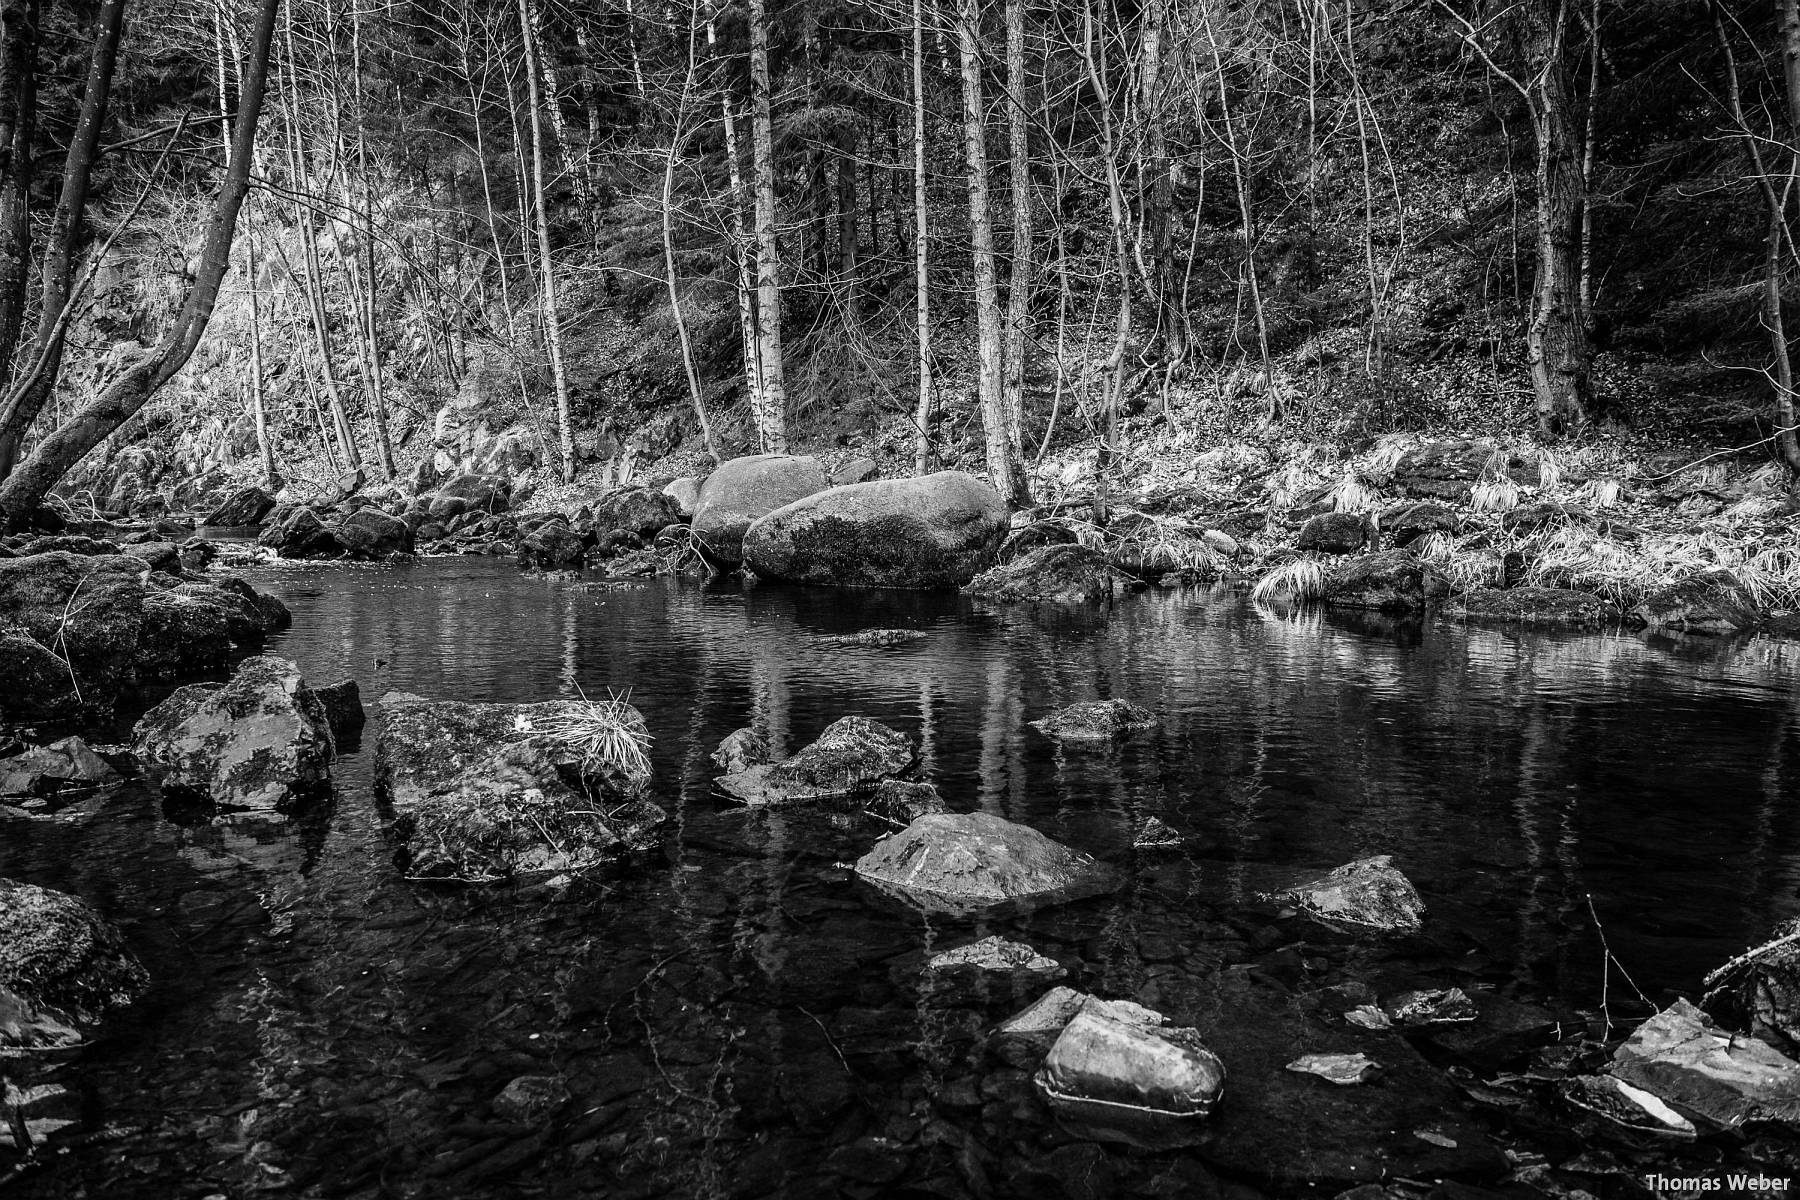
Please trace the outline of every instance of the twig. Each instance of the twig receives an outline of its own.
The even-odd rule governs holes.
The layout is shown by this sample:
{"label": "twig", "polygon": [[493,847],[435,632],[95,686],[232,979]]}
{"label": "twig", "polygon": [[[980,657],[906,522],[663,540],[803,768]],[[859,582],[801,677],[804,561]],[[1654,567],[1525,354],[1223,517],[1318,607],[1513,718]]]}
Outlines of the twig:
{"label": "twig", "polygon": [[829,1030],[817,1016],[807,1009],[803,1007],[798,1010],[811,1019],[820,1029],[830,1047],[848,1074],[854,1077],[853,1071]]}
{"label": "twig", "polygon": [[1773,950],[1800,940],[1800,929],[1796,931],[1774,939],[1741,953],[1707,974],[1703,979],[1703,986],[1711,988],[1734,972]]}
{"label": "twig", "polygon": [[1603,972],[1601,1006],[1605,1024],[1603,1037],[1610,1037],[1612,1025],[1608,1003],[1608,991],[1611,965],[1617,965],[1623,977],[1646,1005],[1654,1010],[1655,1006],[1637,985],[1623,965],[1611,951],[1602,925],[1598,917],[1590,892],[1584,897],[1603,949]]}

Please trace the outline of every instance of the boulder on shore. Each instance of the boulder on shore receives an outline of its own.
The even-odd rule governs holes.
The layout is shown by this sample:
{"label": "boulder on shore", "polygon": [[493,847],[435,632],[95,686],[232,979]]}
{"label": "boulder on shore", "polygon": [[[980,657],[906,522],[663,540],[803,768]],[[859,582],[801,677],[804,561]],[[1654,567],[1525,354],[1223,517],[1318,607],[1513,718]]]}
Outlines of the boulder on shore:
{"label": "boulder on shore", "polygon": [[582,565],[590,545],[588,539],[573,529],[559,517],[541,523],[518,541],[516,555],[521,568],[547,571],[577,569]]}
{"label": "boulder on shore", "polygon": [[649,487],[626,487],[602,497],[593,504],[591,526],[597,543],[603,549],[622,544],[650,543],[661,529],[684,520],[678,502],[664,491]]}
{"label": "boulder on shore", "polygon": [[1089,604],[1110,601],[1115,573],[1099,550],[1073,543],[1043,545],[1009,562],[993,566],[976,576],[963,590],[979,598],[999,603]]}
{"label": "boulder on shore", "polygon": [[464,473],[456,476],[442,485],[432,497],[427,506],[427,511],[432,518],[441,521],[467,512],[500,513],[507,511],[509,504],[509,492],[503,479],[476,473]]}
{"label": "boulder on shore", "polygon": [[1316,515],[1307,520],[1297,536],[1296,549],[1303,551],[1317,551],[1332,554],[1351,554],[1363,549],[1372,539],[1373,531],[1368,518],[1360,514],[1345,512],[1332,512]]}
{"label": "boulder on shore", "polygon": [[1433,565],[1404,550],[1386,550],[1346,559],[1333,566],[1327,578],[1324,599],[1326,605],[1389,612],[1422,612],[1429,601],[1441,599],[1449,593],[1448,583]]}
{"label": "boulder on shore", "polygon": [[624,702],[553,701],[530,704],[475,704],[390,693],[380,700],[384,719],[375,757],[376,788],[393,806],[397,859],[410,877],[473,882],[545,877],[590,871],[652,846],[666,813],[646,798],[651,769],[642,749],[649,739],[641,714]]}
{"label": "boulder on shore", "polygon": [[284,808],[329,791],[335,746],[325,710],[292,661],[271,657],[252,657],[241,663],[230,681],[223,685],[200,684],[182,687],[144,716],[134,729],[133,750],[146,775],[165,789],[196,796],[231,808],[267,811]]}
{"label": "boulder on shore", "polygon": [[877,481],[833,487],[780,507],[750,524],[743,537],[743,563],[760,577],[820,585],[913,588],[959,588],[991,564],[1008,529],[1010,513],[993,486],[962,471],[944,471],[916,478]]}
{"label": "boulder on shore", "polygon": [[79,1045],[105,1017],[134,1003],[147,988],[148,976],[115,929],[87,903],[71,895],[0,878],[0,1048],[35,1049]]}
{"label": "boulder on shore", "polygon": [[1383,513],[1380,520],[1381,527],[1394,547],[1404,547],[1432,533],[1456,534],[1462,529],[1463,519],[1457,512],[1442,505],[1428,502],[1421,502],[1396,506]]}
{"label": "boulder on shore", "polygon": [[830,724],[815,741],[783,762],[754,764],[715,779],[724,791],[741,802],[755,806],[780,803],[843,798],[871,788],[880,781],[899,774],[912,764],[914,756],[912,739],[870,718],[848,715]]}
{"label": "boulder on shore", "polygon": [[829,484],[816,458],[785,455],[751,455],[728,460],[712,472],[701,485],[692,520],[694,534],[708,556],[720,564],[736,568],[743,560],[743,540],[752,522],[788,504],[826,489]]}
{"label": "boulder on shore", "polygon": [[206,517],[202,524],[214,527],[242,527],[255,525],[261,522],[276,505],[275,499],[259,486],[247,485],[235,491]]}
{"label": "boulder on shore", "polygon": [[1701,635],[1725,636],[1747,631],[1761,620],[1757,607],[1739,580],[1728,571],[1718,570],[1689,579],[1661,589],[1632,608],[1630,615],[1636,622],[1651,630],[1668,630]]}
{"label": "boulder on shore", "polygon": [[881,842],[854,865],[857,876],[930,912],[969,913],[1007,905],[1041,906],[1100,894],[1118,885],[1117,872],[1088,855],[1068,848],[1029,827],[983,812],[958,815],[945,813],[922,815],[903,831]]}
{"label": "boulder on shore", "polygon": [[1384,932],[1411,932],[1421,929],[1425,912],[1424,903],[1410,881],[1393,866],[1391,856],[1381,855],[1350,862],[1312,881],[1298,884],[1270,898],[1278,902],[1291,902],[1309,915],[1333,925]]}
{"label": "boulder on shore", "polygon": [[370,560],[381,560],[397,554],[411,554],[414,549],[414,531],[404,521],[377,508],[365,507],[335,521],[329,526],[332,533],[349,557]]}
{"label": "boulder on shore", "polygon": [[259,544],[273,550],[282,557],[294,559],[322,558],[340,554],[344,549],[337,537],[315,511],[303,505],[280,507],[270,514],[258,539]]}
{"label": "boulder on shore", "polygon": [[1524,587],[1507,589],[1477,589],[1454,598],[1445,605],[1442,615],[1467,622],[1533,626],[1586,628],[1610,624],[1621,619],[1618,610],[1605,598],[1589,593],[1570,589]]}

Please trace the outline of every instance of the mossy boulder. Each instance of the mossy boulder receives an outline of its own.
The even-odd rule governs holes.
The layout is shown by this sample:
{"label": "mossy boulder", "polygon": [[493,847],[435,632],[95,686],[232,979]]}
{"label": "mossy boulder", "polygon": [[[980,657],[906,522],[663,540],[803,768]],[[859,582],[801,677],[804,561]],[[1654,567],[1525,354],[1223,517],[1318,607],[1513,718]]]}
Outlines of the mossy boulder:
{"label": "mossy boulder", "polygon": [[1302,551],[1317,551],[1333,554],[1348,554],[1357,552],[1369,544],[1373,532],[1368,518],[1360,514],[1341,512],[1333,512],[1316,515],[1308,519],[1298,534],[1296,548]]}
{"label": "mossy boulder", "polygon": [[78,692],[68,664],[18,626],[0,627],[0,678],[7,682],[0,689],[0,720],[26,722],[63,720],[76,716],[82,707],[82,698]]}
{"label": "mossy boulder", "polygon": [[[96,708],[109,706],[120,687],[132,679],[143,625],[143,606],[148,590],[149,565],[141,559],[123,555],[82,556],[66,552],[56,552],[0,561],[0,626],[19,629],[62,661],[64,673],[72,676],[86,706]],[[35,657],[15,646],[15,656]]]}
{"label": "mossy boulder", "polygon": [[1095,604],[1111,600],[1115,575],[1105,556],[1093,548],[1071,543],[1043,545],[1011,561],[988,568],[973,579],[962,589],[973,596],[998,603]]}
{"label": "mossy boulder", "polygon": [[134,730],[133,750],[146,776],[167,790],[195,796],[229,808],[267,811],[290,807],[329,791],[335,746],[326,711],[293,662],[275,657],[253,657],[242,662],[228,684],[185,685],[144,716]]}
{"label": "mossy boulder", "polygon": [[1160,722],[1152,711],[1120,698],[1073,704],[1055,711],[1045,717],[1030,723],[1035,729],[1061,744],[1076,746],[1098,746],[1156,729]]}
{"label": "mossy boulder", "polygon": [[374,507],[364,507],[333,522],[329,528],[346,553],[352,558],[378,560],[398,554],[411,554],[414,549],[414,536],[412,528],[399,518]]}
{"label": "mossy boulder", "polygon": [[296,559],[332,557],[343,552],[343,545],[317,512],[303,505],[292,505],[276,509],[269,517],[259,537],[259,544],[274,550],[282,557]]}
{"label": "mossy boulder", "polygon": [[828,488],[828,481],[816,458],[787,455],[751,455],[729,460],[712,472],[701,486],[692,519],[692,530],[707,555],[720,564],[733,568],[743,562],[743,542],[749,526],[764,515]]}
{"label": "mossy boulder", "polygon": [[1736,576],[1726,570],[1705,573],[1660,589],[1633,607],[1629,615],[1639,624],[1654,630],[1666,630],[1694,634],[1720,636],[1744,632],[1759,624],[1760,613],[1753,599]]}
{"label": "mossy boulder", "polygon": [[1420,612],[1429,602],[1444,598],[1449,592],[1448,583],[1434,566],[1405,550],[1388,550],[1347,558],[1334,565],[1327,578],[1324,599],[1326,605],[1389,612]]}
{"label": "mossy boulder", "polygon": [[820,585],[910,588],[959,588],[991,564],[1009,528],[1010,511],[991,485],[964,472],[945,471],[916,478],[877,481],[833,487],[772,511],[749,526],[743,540],[743,562],[760,577]]}
{"label": "mossy boulder", "polygon": [[165,679],[222,669],[228,663],[233,647],[231,622],[225,608],[198,597],[174,590],[147,595],[143,604],[143,627],[137,666],[141,679]]}
{"label": "mossy boulder", "polygon": [[113,1013],[134,1003],[148,986],[148,976],[115,929],[86,902],[64,893],[0,878],[0,1048],[32,1049],[75,1045],[87,1040],[96,1025]]}

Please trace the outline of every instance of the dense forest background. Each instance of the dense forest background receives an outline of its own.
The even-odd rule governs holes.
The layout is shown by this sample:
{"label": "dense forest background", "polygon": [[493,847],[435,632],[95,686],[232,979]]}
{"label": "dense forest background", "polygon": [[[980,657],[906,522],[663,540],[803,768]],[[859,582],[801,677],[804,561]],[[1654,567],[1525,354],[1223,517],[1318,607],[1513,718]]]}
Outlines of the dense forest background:
{"label": "dense forest background", "polygon": [[0,506],[18,514],[54,485],[116,510],[158,491],[181,503],[249,475],[296,482],[476,468],[608,481],[662,465],[814,443],[987,472],[1015,504],[1042,490],[1046,450],[1077,448],[1097,479],[1133,452],[1256,435],[1348,438],[1411,428],[1550,438],[1623,432],[1654,445],[1696,439],[1799,463],[1784,318],[1800,268],[1792,233],[1800,120],[1800,23],[1793,0],[1168,0],[659,3],[648,0],[462,0],[425,4],[348,0],[4,0],[0,54]]}

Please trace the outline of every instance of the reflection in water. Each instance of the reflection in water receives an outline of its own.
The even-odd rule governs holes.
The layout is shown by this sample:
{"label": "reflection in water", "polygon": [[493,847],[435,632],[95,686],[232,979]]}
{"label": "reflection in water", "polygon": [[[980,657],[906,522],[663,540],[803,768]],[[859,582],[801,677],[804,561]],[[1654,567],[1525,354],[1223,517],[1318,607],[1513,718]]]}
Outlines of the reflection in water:
{"label": "reflection in water", "polygon": [[[1800,835],[1790,800],[1800,728],[1794,644],[1516,634],[1254,609],[1229,592],[1141,595],[1102,618],[982,609],[957,596],[652,583],[604,592],[486,560],[432,560],[405,567],[282,566],[256,576],[294,609],[295,628],[271,645],[320,683],[352,674],[370,701],[391,689],[481,702],[627,694],[649,719],[659,796],[673,818],[667,861],[554,902],[495,893],[426,891],[397,878],[370,788],[375,728],[339,762],[336,805],[305,822],[249,827],[175,824],[148,792],[129,791],[84,825],[7,826],[0,873],[81,893],[121,920],[157,976],[158,992],[120,1037],[81,1065],[102,1119],[134,1133],[115,1148],[75,1154],[25,1186],[25,1194],[169,1195],[202,1179],[219,1190],[419,1194],[692,1195],[871,1194],[906,1180],[938,1195],[1005,1194],[1027,1161],[1072,1152],[1032,1099],[1026,1076],[973,1052],[978,1031],[1019,1002],[1009,993],[969,999],[918,987],[900,959],[992,933],[1030,941],[1071,968],[1071,985],[1154,1004],[1228,1042],[1250,995],[1291,1014],[1307,988],[1364,972],[1385,986],[1457,982],[1571,1010],[1597,1003],[1601,962],[1586,899],[1590,893],[1614,951],[1653,1000],[1678,989],[1800,907]],[[743,812],[721,804],[710,788],[712,745],[746,723],[791,752],[848,712],[887,721],[920,741],[920,771],[957,811],[997,811],[1127,868],[1132,883],[1115,896],[1005,920],[937,924],[867,896],[840,865],[864,852],[877,831],[827,811]],[[1254,902],[1307,870],[1388,852],[1423,891],[1440,932],[1408,957],[1308,941]],[[1159,733],[1098,753],[1065,753],[1025,726],[1057,705],[1113,695],[1157,709]],[[558,1074],[574,1096],[554,1126],[521,1132],[486,1109],[508,1079]],[[830,645],[831,637],[872,627],[918,627],[928,638],[886,649]],[[1153,815],[1186,836],[1176,853],[1134,852],[1133,835]],[[1107,1153],[1098,1163],[1122,1186],[1163,1169]]]}

